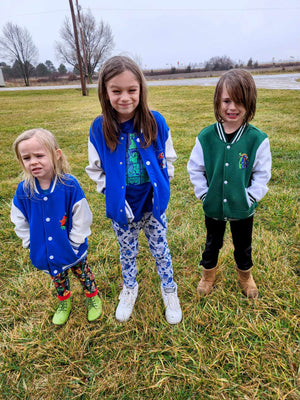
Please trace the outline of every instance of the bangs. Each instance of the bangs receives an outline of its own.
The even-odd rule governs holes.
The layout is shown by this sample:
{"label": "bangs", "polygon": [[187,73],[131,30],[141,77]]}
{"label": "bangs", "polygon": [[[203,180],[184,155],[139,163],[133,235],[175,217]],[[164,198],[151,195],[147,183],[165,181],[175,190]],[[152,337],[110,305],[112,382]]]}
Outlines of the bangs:
{"label": "bangs", "polygon": [[245,92],[243,87],[238,80],[233,80],[229,79],[224,81],[224,89],[225,87],[227,91],[230,98],[237,104],[241,104],[245,106],[246,104],[246,99]]}

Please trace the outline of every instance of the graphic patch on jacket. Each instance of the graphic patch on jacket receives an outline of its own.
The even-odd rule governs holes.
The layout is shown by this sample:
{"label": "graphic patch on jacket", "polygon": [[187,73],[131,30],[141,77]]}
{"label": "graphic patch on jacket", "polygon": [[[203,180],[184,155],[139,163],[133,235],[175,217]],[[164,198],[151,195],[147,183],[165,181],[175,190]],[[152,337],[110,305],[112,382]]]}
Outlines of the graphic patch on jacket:
{"label": "graphic patch on jacket", "polygon": [[163,151],[162,151],[158,153],[157,156],[158,163],[161,169],[163,169],[167,167],[167,164],[165,156]]}
{"label": "graphic patch on jacket", "polygon": [[61,229],[63,230],[67,229],[66,228],[65,224],[66,226],[67,217],[65,214],[62,219],[63,220],[59,220],[59,221],[61,225]]}
{"label": "graphic patch on jacket", "polygon": [[239,169],[247,169],[249,164],[249,159],[247,154],[245,153],[239,153]]}

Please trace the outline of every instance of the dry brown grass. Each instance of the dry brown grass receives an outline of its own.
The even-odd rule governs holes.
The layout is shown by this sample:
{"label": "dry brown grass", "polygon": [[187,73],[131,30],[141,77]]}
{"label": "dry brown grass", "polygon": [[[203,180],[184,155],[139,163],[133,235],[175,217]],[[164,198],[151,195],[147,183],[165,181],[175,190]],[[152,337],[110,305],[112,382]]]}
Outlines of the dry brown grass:
{"label": "dry brown grass", "polygon": [[[230,235],[228,229],[220,257],[216,288],[207,299],[198,299],[195,290],[201,273],[198,265],[205,238],[202,206],[195,198],[186,170],[186,164],[199,129],[213,122],[212,101],[213,88],[193,87],[163,88],[150,88],[151,107],[162,112],[171,128],[175,147],[178,154],[168,215],[169,239],[184,317],[179,326],[171,326],[165,321],[157,274],[143,235],[138,259],[140,291],[132,318],[125,324],[118,324],[114,317],[121,280],[118,249],[110,224],[105,215],[104,199],[100,198],[84,170],[87,163],[87,137],[91,121],[100,112],[95,91],[90,91],[90,97],[81,97],[79,90],[1,93],[0,222],[1,289],[0,294],[0,369],[1,399],[53,400],[58,398],[71,399],[176,399],[299,400],[299,282],[296,270],[299,264],[299,121],[300,93],[296,91],[259,90],[259,103],[255,124],[269,134],[273,156],[273,174],[269,192],[257,210],[253,237],[254,255],[254,275],[260,290],[259,301],[249,302],[241,293],[236,280]],[[42,125],[56,135],[85,191],[94,215],[93,231],[90,239],[89,261],[96,276],[103,304],[103,314],[97,323],[87,324],[84,297],[77,282],[72,278],[73,308],[67,324],[59,329],[50,324],[57,302],[50,278],[32,267],[26,250],[22,249],[9,220],[10,203],[19,180],[19,170],[11,150],[12,141],[23,130]]]}

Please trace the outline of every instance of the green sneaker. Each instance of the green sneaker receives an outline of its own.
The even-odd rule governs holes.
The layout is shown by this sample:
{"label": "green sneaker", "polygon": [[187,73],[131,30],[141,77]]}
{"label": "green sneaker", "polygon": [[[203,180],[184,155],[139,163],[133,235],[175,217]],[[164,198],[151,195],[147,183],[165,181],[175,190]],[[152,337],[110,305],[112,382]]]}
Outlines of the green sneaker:
{"label": "green sneaker", "polygon": [[102,304],[99,296],[97,295],[93,297],[87,297],[88,318],[88,321],[91,322],[95,320],[101,315],[102,309]]}
{"label": "green sneaker", "polygon": [[55,313],[52,320],[53,324],[57,325],[61,325],[65,324],[69,316],[71,309],[71,298],[68,298],[68,299],[60,301],[59,300],[59,305],[56,312]]}

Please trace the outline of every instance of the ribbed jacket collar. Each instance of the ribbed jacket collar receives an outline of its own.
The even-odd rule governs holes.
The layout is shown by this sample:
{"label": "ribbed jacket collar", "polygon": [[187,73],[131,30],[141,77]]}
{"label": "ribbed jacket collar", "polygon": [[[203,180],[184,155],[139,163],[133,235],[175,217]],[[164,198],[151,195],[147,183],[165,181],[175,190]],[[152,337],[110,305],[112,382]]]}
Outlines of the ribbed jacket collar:
{"label": "ribbed jacket collar", "polygon": [[[216,124],[217,132],[219,137],[223,142],[227,142],[226,138],[226,134],[223,127],[222,123],[217,122]],[[240,139],[244,132],[247,126],[246,122],[245,124],[242,124],[240,128],[239,128],[231,142],[231,144],[235,143],[236,142]]]}

